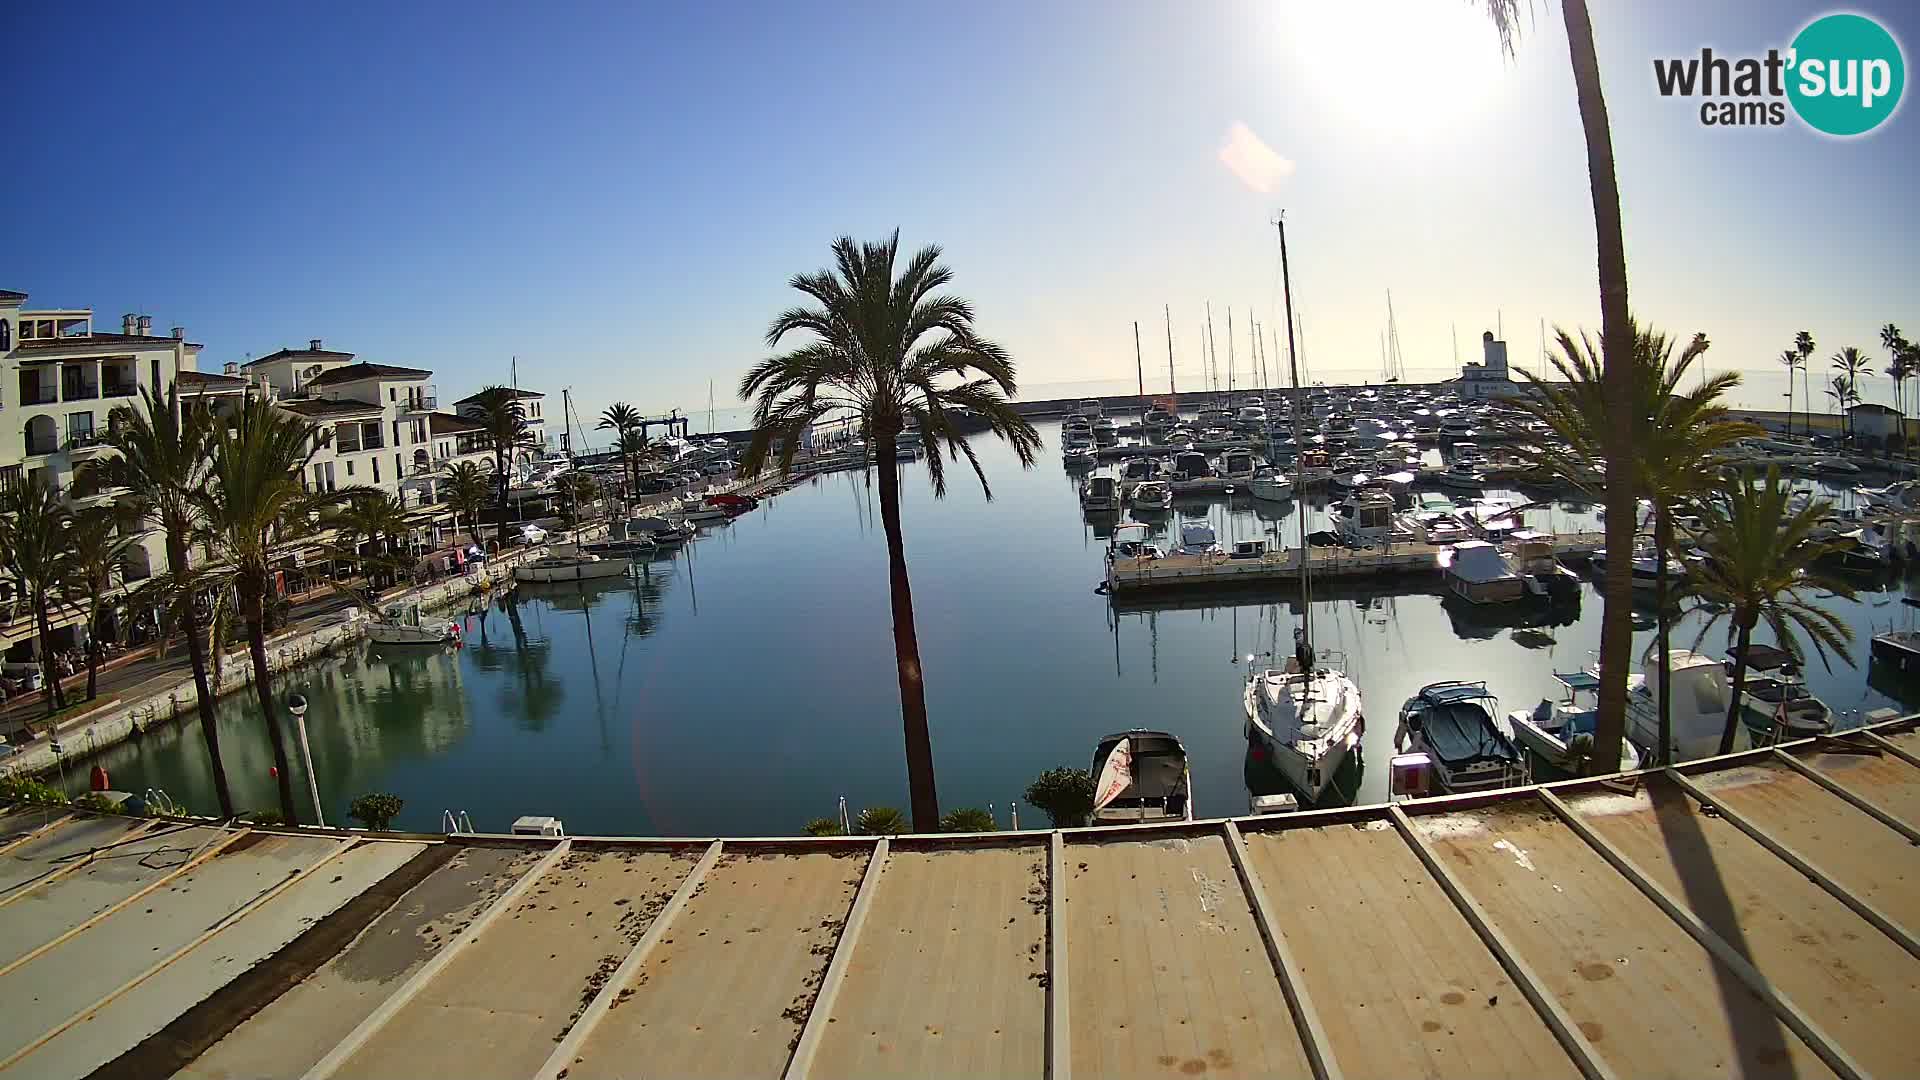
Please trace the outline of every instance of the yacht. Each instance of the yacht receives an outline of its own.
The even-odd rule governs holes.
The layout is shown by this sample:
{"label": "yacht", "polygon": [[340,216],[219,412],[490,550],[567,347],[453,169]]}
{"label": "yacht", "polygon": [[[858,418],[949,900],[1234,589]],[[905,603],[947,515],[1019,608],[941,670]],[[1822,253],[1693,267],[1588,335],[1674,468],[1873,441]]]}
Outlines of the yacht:
{"label": "yacht", "polygon": [[1226,430],[1231,428],[1236,415],[1233,409],[1220,407],[1207,407],[1198,412],[1196,422],[1201,430],[1213,429]]}
{"label": "yacht", "polygon": [[1156,560],[1164,556],[1159,547],[1151,543],[1152,531],[1151,526],[1136,522],[1126,522],[1115,526],[1106,554],[1109,572],[1115,560],[1122,559]]}
{"label": "yacht", "polygon": [[1467,540],[1454,545],[1442,570],[1443,582],[1449,591],[1474,604],[1503,603],[1521,599],[1527,592],[1526,583],[1495,546],[1483,540]]}
{"label": "yacht", "polygon": [[1170,507],[1172,502],[1172,489],[1168,483],[1156,479],[1138,483],[1132,490],[1129,501],[1138,510],[1164,510]]}
{"label": "yacht", "polygon": [[1443,439],[1461,439],[1472,438],[1476,433],[1472,420],[1461,413],[1455,413],[1442,419],[1438,426],[1438,432]]}
{"label": "yacht", "polygon": [[[1653,588],[1657,586],[1660,561],[1652,542],[1643,540],[1637,543],[1632,555],[1631,563],[1632,585],[1636,588]],[[1666,561],[1670,589],[1678,588],[1685,578],[1686,568],[1680,560],[1669,557]],[[1595,551],[1591,557],[1591,565],[1604,576],[1608,555],[1603,548]]]}
{"label": "yacht", "polygon": [[1436,785],[1449,794],[1482,791],[1524,783],[1525,777],[1521,756],[1512,739],[1498,726],[1499,704],[1483,682],[1445,681],[1426,686],[1404,704],[1398,718],[1411,752],[1428,754]]}
{"label": "yacht", "polygon": [[1093,436],[1098,443],[1113,443],[1118,441],[1118,427],[1115,421],[1109,417],[1102,416],[1093,420],[1091,425]]}
{"label": "yacht", "polygon": [[1101,400],[1093,398],[1080,400],[1072,415],[1091,420],[1102,417],[1104,412]]}
{"label": "yacht", "polygon": [[1193,820],[1191,776],[1185,749],[1176,737],[1166,732],[1137,729],[1107,735],[1098,742],[1093,756],[1094,800],[1091,823],[1096,826]]}
{"label": "yacht", "polygon": [[1121,468],[1120,476],[1123,487],[1129,491],[1145,482],[1163,479],[1164,463],[1162,459],[1148,457],[1129,460]]}
{"label": "yacht", "polygon": [[[1670,714],[1671,741],[1665,760],[1678,762],[1717,755],[1731,701],[1727,668],[1718,660],[1686,650],[1672,650],[1669,655],[1672,683]],[[1645,755],[1659,744],[1658,696],[1659,674],[1657,665],[1648,665],[1645,675],[1629,675],[1627,735]]]}
{"label": "yacht", "polygon": [[1461,489],[1476,489],[1484,487],[1486,483],[1486,476],[1469,462],[1455,461],[1436,476],[1437,482],[1445,486]]}
{"label": "yacht", "polygon": [[1075,443],[1070,441],[1063,451],[1063,463],[1069,467],[1083,467],[1093,465],[1097,460],[1097,452],[1093,446],[1084,442]]}
{"label": "yacht", "polygon": [[1080,499],[1083,510],[1093,512],[1118,510],[1120,504],[1120,495],[1118,482],[1112,475],[1096,474],[1087,478],[1081,486]]}
{"label": "yacht", "polygon": [[1462,511],[1463,518],[1474,531],[1476,537],[1498,544],[1508,541],[1514,534],[1522,530],[1524,525],[1521,512],[1512,500],[1502,499],[1479,499],[1469,503]]}
{"label": "yacht", "polygon": [[1379,488],[1367,487],[1353,490],[1333,511],[1333,521],[1336,534],[1342,542],[1354,546],[1369,547],[1385,545],[1391,539],[1395,506],[1391,494]]}
{"label": "yacht", "polygon": [[1302,487],[1325,483],[1331,479],[1333,472],[1331,457],[1324,449],[1303,450],[1298,456],[1296,475],[1296,484]]}
{"label": "yacht", "polygon": [[[1747,650],[1747,666],[1742,685],[1742,720],[1753,746],[1767,746],[1783,740],[1803,738],[1830,733],[1835,715],[1829,706],[1811,693],[1792,655],[1773,646],[1751,644]],[[1724,663],[1730,675],[1735,659],[1731,653]]]}
{"label": "yacht", "polygon": [[1292,481],[1287,474],[1276,468],[1269,466],[1258,471],[1248,482],[1248,488],[1253,498],[1265,501],[1286,501],[1292,499],[1294,490]]}
{"label": "yacht", "polygon": [[1230,451],[1222,455],[1219,473],[1222,477],[1233,480],[1250,480],[1257,469],[1258,463],[1253,454],[1246,451]]}
{"label": "yacht", "polygon": [[1205,454],[1190,450],[1176,453],[1173,464],[1173,472],[1176,479],[1188,481],[1206,478],[1213,476],[1213,468]]}
{"label": "yacht", "polygon": [[[1515,741],[1542,761],[1557,779],[1580,774],[1585,757],[1591,755],[1591,746],[1598,723],[1597,694],[1600,680],[1591,671],[1552,674],[1564,691],[1560,700],[1544,699],[1533,709],[1510,712],[1507,719]],[[1640,756],[1630,740],[1623,738],[1616,772],[1631,772],[1642,766]]]}
{"label": "yacht", "polygon": [[602,559],[597,556],[560,545],[551,548],[545,557],[517,565],[513,571],[514,580],[525,583],[546,583],[571,582],[624,576],[630,571],[626,559]]}
{"label": "yacht", "polygon": [[1174,553],[1179,555],[1208,556],[1220,553],[1222,549],[1218,543],[1216,532],[1208,522],[1195,520],[1182,522],[1179,527],[1179,544]]}
{"label": "yacht", "polygon": [[381,617],[364,623],[369,641],[381,645],[420,645],[435,646],[459,642],[460,634],[457,623],[426,622],[418,604],[388,606]]}
{"label": "yacht", "polygon": [[1578,593],[1579,577],[1559,562],[1550,539],[1535,533],[1522,531],[1512,534],[1513,548],[1506,561],[1520,576],[1528,592],[1536,596],[1562,597]]}

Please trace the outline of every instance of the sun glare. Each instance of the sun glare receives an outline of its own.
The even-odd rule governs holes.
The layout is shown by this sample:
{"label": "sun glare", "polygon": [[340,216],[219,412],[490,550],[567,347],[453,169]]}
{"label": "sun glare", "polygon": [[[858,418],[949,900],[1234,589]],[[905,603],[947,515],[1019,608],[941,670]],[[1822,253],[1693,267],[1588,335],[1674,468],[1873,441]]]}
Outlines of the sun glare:
{"label": "sun glare", "polygon": [[1324,118],[1351,131],[1404,133],[1453,130],[1467,121],[1502,76],[1507,61],[1499,49],[1497,36],[1482,7],[1443,0],[1373,0],[1349,5],[1291,3],[1280,6],[1278,15],[1279,55],[1291,85],[1311,87],[1313,106]]}

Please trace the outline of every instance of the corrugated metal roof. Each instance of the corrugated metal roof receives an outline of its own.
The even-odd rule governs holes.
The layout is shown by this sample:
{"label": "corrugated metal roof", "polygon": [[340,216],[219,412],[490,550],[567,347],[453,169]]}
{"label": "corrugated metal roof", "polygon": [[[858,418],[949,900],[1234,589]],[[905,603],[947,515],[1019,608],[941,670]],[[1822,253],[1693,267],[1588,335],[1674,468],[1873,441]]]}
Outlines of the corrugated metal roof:
{"label": "corrugated metal roof", "polygon": [[583,1079],[647,1072],[673,1076],[948,1075],[1629,1076],[1633,1075],[1892,1076],[1920,1072],[1920,1048],[1903,1026],[1919,1003],[1920,739],[1910,718],[1847,736],[1740,754],[1663,773],[1260,819],[964,836],[744,840],[408,838],[233,831],[201,823],[127,822],[18,810],[0,821],[0,1069],[38,1077],[471,1075]]}

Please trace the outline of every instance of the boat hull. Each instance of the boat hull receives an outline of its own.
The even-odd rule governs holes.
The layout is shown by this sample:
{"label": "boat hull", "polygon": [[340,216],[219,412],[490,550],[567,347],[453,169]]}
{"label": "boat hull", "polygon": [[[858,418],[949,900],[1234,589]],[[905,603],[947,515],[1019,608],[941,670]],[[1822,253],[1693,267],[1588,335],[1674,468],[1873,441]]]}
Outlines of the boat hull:
{"label": "boat hull", "polygon": [[601,560],[596,562],[560,567],[549,567],[526,565],[514,568],[514,577],[517,582],[543,584],[595,580],[623,576],[629,571],[625,561]]}

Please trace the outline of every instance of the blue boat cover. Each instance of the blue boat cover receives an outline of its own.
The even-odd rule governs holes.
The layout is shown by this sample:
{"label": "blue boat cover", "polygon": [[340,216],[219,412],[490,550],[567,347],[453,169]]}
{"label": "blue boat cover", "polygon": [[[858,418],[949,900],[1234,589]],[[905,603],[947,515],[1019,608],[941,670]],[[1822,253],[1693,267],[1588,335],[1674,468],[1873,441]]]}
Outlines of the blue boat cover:
{"label": "blue boat cover", "polygon": [[1430,749],[1448,766],[1456,768],[1486,761],[1497,761],[1512,764],[1518,762],[1518,750],[1500,731],[1477,696],[1484,692],[1476,688],[1470,698],[1463,687],[1434,693],[1423,691],[1421,709],[1425,740]]}

